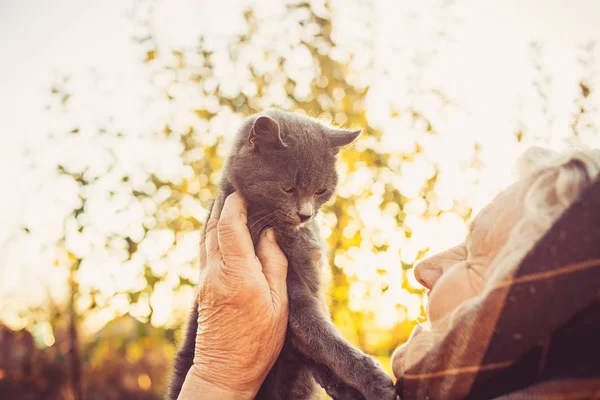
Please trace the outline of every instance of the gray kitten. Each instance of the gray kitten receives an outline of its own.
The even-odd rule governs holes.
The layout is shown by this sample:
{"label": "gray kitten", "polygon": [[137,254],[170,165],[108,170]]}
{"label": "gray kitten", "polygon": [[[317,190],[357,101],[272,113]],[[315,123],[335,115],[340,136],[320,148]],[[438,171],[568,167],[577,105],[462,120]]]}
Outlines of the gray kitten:
{"label": "gray kitten", "polygon": [[[270,110],[248,118],[239,131],[233,151],[228,161],[221,187],[222,193],[226,196],[238,190],[248,204],[248,225],[255,245],[262,230],[268,226],[275,228],[278,242],[289,261],[287,280],[289,303],[289,323],[284,345],[279,357],[260,389],[256,398],[268,400],[309,399],[316,395],[315,379],[335,399],[358,399],[379,400],[396,399],[392,380],[373,358],[363,353],[344,339],[337,331],[329,316],[321,286],[322,245],[314,218],[319,209],[333,194],[338,180],[335,165],[336,155],[341,147],[348,145],[358,137],[360,130],[352,131],[331,128],[310,117],[274,110]],[[189,320],[185,338],[175,358],[174,370],[167,399],[175,400],[179,394],[185,377],[193,362],[198,313],[195,301]]]}

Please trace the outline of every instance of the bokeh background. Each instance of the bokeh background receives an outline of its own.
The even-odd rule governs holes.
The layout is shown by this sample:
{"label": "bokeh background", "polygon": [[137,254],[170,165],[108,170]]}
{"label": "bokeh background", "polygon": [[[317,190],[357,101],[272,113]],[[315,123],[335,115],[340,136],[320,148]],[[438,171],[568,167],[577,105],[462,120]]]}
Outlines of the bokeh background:
{"label": "bokeh background", "polygon": [[319,218],[330,264],[324,271],[333,320],[345,337],[379,359],[388,370],[390,353],[406,340],[415,324],[425,319],[423,291],[412,275],[413,264],[424,256],[462,241],[469,218],[511,180],[515,161],[524,149],[536,143],[558,149],[575,145],[600,146],[598,129],[600,5],[596,0],[463,0],[327,0],[305,1],[283,0],[105,0],[101,2],[66,0],[4,0],[0,5],[0,116],[0,397],[26,399],[159,399],[164,393],[169,367],[196,284],[199,234],[237,126],[243,117],[271,106],[298,111],[348,127],[366,128],[357,145],[341,154],[339,192]]}

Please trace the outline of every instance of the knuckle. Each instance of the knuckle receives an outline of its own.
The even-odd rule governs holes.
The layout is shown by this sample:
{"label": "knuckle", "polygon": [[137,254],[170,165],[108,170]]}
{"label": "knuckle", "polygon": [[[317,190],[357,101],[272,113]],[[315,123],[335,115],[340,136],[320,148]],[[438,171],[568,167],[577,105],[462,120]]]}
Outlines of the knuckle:
{"label": "knuckle", "polygon": [[279,269],[283,270],[287,269],[288,265],[288,259],[282,254],[281,254],[274,258],[273,263]]}
{"label": "knuckle", "polygon": [[263,258],[263,266],[267,266],[271,273],[279,277],[284,277],[287,275],[288,263],[287,259],[275,259]]}
{"label": "knuckle", "polygon": [[205,241],[207,236],[215,230],[216,230],[218,225],[218,221],[213,219],[211,219],[207,222],[206,227],[205,233],[201,239],[203,243]]}
{"label": "knuckle", "polygon": [[247,254],[223,254],[222,259],[222,269],[229,273],[233,273],[244,270],[247,268],[249,260]]}
{"label": "knuckle", "polygon": [[209,259],[213,258],[214,256],[219,254],[220,252],[219,248],[217,247],[212,247],[214,248],[207,249],[205,250],[206,254],[206,258]]}
{"label": "knuckle", "polygon": [[231,234],[236,231],[236,225],[234,221],[227,217],[223,217],[218,221],[216,225],[220,234]]}
{"label": "knuckle", "polygon": [[215,229],[217,227],[218,221],[217,219],[212,218],[208,220],[207,225],[207,230],[211,229]]}

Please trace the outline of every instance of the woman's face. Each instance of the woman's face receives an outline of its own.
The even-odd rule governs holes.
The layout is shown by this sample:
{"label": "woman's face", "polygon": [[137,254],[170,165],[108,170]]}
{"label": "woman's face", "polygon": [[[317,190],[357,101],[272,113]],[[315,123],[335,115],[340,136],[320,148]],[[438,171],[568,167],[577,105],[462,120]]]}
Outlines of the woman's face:
{"label": "woman's face", "polygon": [[464,301],[476,296],[483,288],[485,282],[489,275],[488,267],[505,244],[512,229],[522,216],[523,210],[523,199],[528,185],[528,181],[521,181],[510,186],[502,192],[474,218],[471,224],[469,233],[464,242],[457,246],[432,256],[422,261],[415,267],[414,274],[418,281],[429,290],[428,314],[430,322],[434,325]]}

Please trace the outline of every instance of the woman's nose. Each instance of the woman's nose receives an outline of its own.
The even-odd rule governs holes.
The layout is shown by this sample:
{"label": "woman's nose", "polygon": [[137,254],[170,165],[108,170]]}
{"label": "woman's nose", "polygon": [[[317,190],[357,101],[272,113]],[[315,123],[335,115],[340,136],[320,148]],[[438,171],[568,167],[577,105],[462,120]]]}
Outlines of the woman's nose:
{"label": "woman's nose", "polygon": [[428,260],[423,260],[414,267],[414,274],[419,283],[428,289],[431,290],[435,284],[442,274],[442,269],[440,268],[434,263]]}

